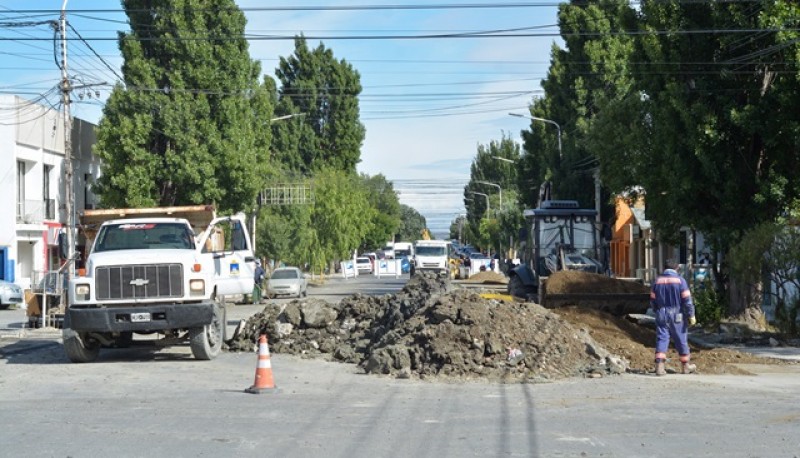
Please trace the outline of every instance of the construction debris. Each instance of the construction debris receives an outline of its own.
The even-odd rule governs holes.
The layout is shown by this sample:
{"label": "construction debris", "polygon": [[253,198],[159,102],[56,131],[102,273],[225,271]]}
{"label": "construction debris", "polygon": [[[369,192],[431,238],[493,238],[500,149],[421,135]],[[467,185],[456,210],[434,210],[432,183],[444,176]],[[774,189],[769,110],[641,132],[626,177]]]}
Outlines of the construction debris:
{"label": "construction debris", "polygon": [[317,299],[295,300],[282,307],[272,303],[249,319],[228,344],[231,350],[252,351],[258,335],[267,333],[272,352],[324,356],[339,361],[358,364],[368,373],[389,374],[401,377],[415,375],[422,378],[433,376],[466,379],[478,377],[506,381],[538,381],[595,373],[602,374],[621,373],[627,369],[627,362],[610,354],[592,339],[587,332],[577,330],[553,313],[535,304],[482,298],[476,291],[452,289],[447,277],[424,273],[412,278],[400,293],[377,297],[355,294],[334,305]]}
{"label": "construction debris", "polygon": [[[355,294],[335,304],[313,298],[295,300],[284,305],[270,304],[238,327],[236,335],[227,343],[230,351],[253,351],[260,334],[267,334],[272,352],[324,358],[359,365],[366,373],[391,375],[400,378],[441,378],[463,380],[480,379],[510,382],[536,382],[575,376],[598,377],[626,372],[645,373],[652,371],[655,331],[601,311],[572,307],[551,311],[536,304],[484,298],[479,290],[454,288],[447,276],[424,273],[413,277],[399,293],[379,297]],[[766,362],[765,359],[733,351],[693,349],[693,359],[701,373],[742,373],[730,363]],[[677,360],[677,355],[669,354],[670,364]]]}

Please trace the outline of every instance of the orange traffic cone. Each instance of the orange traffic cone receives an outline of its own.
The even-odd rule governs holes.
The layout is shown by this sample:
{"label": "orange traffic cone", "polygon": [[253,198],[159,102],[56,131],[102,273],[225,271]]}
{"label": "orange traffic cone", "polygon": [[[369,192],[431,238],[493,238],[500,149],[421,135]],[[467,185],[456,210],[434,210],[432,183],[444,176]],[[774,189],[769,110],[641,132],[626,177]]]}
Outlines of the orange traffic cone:
{"label": "orange traffic cone", "polygon": [[266,335],[262,334],[259,339],[259,347],[257,364],[254,383],[251,387],[246,389],[244,392],[256,394],[274,392],[278,390],[274,383],[271,365],[270,356]]}

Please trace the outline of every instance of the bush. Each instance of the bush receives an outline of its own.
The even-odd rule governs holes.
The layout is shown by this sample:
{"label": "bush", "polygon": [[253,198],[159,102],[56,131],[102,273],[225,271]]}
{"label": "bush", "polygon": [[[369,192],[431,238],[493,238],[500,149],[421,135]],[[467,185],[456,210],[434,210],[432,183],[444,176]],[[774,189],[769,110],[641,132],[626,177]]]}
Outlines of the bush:
{"label": "bush", "polygon": [[723,314],[727,307],[720,298],[713,287],[713,283],[709,280],[705,281],[692,289],[692,296],[695,307],[695,315],[698,323],[702,325],[717,324],[721,321]]}
{"label": "bush", "polygon": [[779,296],[775,309],[775,324],[782,333],[792,336],[798,335],[798,324],[797,320],[800,309],[800,300],[796,297],[785,300]]}

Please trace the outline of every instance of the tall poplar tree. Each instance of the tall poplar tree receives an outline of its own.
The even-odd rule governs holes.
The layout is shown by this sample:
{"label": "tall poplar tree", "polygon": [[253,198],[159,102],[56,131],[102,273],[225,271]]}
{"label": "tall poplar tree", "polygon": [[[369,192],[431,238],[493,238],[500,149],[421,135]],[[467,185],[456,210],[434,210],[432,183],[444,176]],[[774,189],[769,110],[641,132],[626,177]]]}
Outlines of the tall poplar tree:
{"label": "tall poplar tree", "polygon": [[186,204],[216,203],[222,211],[238,211],[250,206],[261,188],[269,157],[271,104],[269,96],[275,85],[269,81],[259,84],[260,65],[249,57],[247,41],[243,37],[246,19],[233,0],[177,0],[170,2],[154,2],[150,0],[122,0],[131,31],[119,33],[119,45],[124,61],[122,68],[124,80],[115,87],[106,105],[97,131],[98,139],[95,151],[104,163],[97,189],[104,206],[164,206]]}
{"label": "tall poplar tree", "polygon": [[297,122],[275,123],[275,149],[282,163],[289,168],[307,174],[329,167],[355,174],[360,157],[360,151],[365,135],[365,129],[359,118],[358,96],[362,90],[359,73],[346,60],[337,60],[331,51],[322,44],[311,50],[303,36],[295,38],[295,50],[293,55],[281,59],[276,75],[280,83],[279,102],[276,108],[276,116],[301,114]]}

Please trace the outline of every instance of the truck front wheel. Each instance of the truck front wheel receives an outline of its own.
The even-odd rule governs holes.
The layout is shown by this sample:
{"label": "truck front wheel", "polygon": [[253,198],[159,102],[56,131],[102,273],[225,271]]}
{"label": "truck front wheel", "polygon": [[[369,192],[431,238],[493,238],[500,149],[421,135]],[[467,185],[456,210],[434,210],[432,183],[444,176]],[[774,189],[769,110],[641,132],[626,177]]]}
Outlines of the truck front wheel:
{"label": "truck front wheel", "polygon": [[74,363],[86,363],[94,361],[98,356],[100,348],[100,342],[91,340],[84,334],[83,335],[69,328],[64,328],[62,332],[63,345],[67,356],[70,361]]}
{"label": "truck front wheel", "polygon": [[214,304],[214,315],[211,323],[202,327],[192,328],[189,335],[191,352],[195,358],[201,360],[210,360],[216,357],[220,352],[223,344],[225,327],[226,326],[225,319],[224,305]]}

